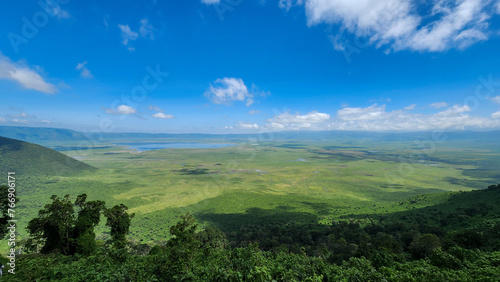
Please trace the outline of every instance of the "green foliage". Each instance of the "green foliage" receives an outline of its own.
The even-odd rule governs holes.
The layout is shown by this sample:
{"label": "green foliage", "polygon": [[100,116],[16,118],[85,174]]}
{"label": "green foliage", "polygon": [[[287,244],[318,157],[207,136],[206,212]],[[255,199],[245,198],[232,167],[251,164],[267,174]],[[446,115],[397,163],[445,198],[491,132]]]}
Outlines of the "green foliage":
{"label": "green foliage", "polygon": [[[101,212],[104,208],[104,201],[86,201],[88,195],[82,194],[77,197],[74,204],[70,201],[70,196],[68,195],[61,199],[55,195],[51,197],[52,203],[46,205],[43,209],[39,211],[39,216],[30,221],[27,228],[30,234],[30,239],[28,243],[28,249],[34,251],[38,250],[38,246],[41,245],[40,253],[60,253],[66,255],[70,255],[77,253],[89,255],[95,251],[96,247],[94,228],[99,224]],[[75,205],[79,210],[76,215],[74,209]]]}
{"label": "green foliage", "polygon": [[130,214],[126,211],[129,209],[125,205],[121,204],[117,205],[110,209],[105,209],[104,214],[107,219],[106,226],[112,227],[110,232],[115,248],[121,248],[125,247],[126,243],[126,236],[129,232],[129,229],[131,224],[131,220],[134,216],[134,214]]}
{"label": "green foliage", "polygon": [[375,244],[380,244],[368,252],[369,257],[354,257],[349,255],[340,263],[330,263],[328,256],[309,256],[304,253],[296,254],[281,250],[263,251],[258,244],[252,243],[242,247],[231,248],[226,245],[224,235],[214,227],[207,228],[198,232],[198,226],[192,215],[186,213],[179,222],[171,227],[172,237],[165,246],[154,246],[148,255],[133,255],[125,248],[99,247],[95,254],[67,256],[56,254],[43,255],[37,254],[21,255],[18,260],[19,270],[15,275],[4,276],[6,281],[33,281],[46,280],[69,281],[494,281],[500,276],[500,251],[488,252],[467,249],[457,246],[450,247],[446,250],[437,246],[440,238],[433,234],[423,234],[416,236],[409,249],[430,257],[417,260],[408,260],[390,251],[394,238],[388,235],[389,229],[401,231],[405,229],[402,225],[361,227],[357,222],[335,222],[329,229],[329,238],[335,242],[345,242],[356,240],[370,240]]}
{"label": "green foliage", "polygon": [[44,209],[39,211],[39,217],[32,219],[28,224],[27,228],[33,240],[42,245],[41,252],[44,253],[59,252],[66,255],[71,254],[71,242],[75,218],[73,206],[70,200],[70,196],[68,195],[61,199],[55,195],[51,197],[53,203],[45,205]]}
{"label": "green foliage", "polygon": [[414,241],[410,244],[410,249],[415,257],[415,258],[419,259],[423,258],[428,257],[432,254],[433,250],[439,247],[440,247],[441,243],[439,237],[434,234],[423,234],[418,236],[417,236]]}

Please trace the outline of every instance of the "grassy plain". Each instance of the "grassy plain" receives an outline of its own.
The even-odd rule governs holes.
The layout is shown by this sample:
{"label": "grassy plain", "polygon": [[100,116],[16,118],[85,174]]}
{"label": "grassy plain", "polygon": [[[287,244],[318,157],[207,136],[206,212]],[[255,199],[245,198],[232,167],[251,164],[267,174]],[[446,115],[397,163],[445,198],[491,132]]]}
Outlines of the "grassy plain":
{"label": "grassy plain", "polygon": [[[95,149],[62,152],[99,169],[95,172],[86,172],[68,176],[19,176],[19,238],[26,238],[25,226],[50,199],[51,195],[63,196],[69,194],[75,197],[84,192],[92,199],[105,200],[108,207],[120,203],[127,205],[136,215],[132,223],[130,238],[144,243],[164,240],[169,237],[169,227],[178,220],[178,216],[189,211],[203,223],[221,226],[228,224],[234,225],[239,222],[223,222],[235,218],[248,221],[263,219],[258,214],[273,215],[273,220],[306,220],[310,217],[296,217],[297,214],[312,215],[324,224],[339,218],[360,218],[366,215],[390,213],[425,207],[441,203],[449,198],[450,191],[454,192],[485,188],[489,185],[500,183],[499,146],[494,143],[477,143],[466,141],[453,141],[427,144],[403,141],[395,142],[374,142],[370,140],[306,141],[281,141],[265,142],[233,140],[236,146],[216,149],[168,149],[138,152],[122,146],[107,146]],[[101,223],[99,237],[106,236],[104,228]],[[411,201],[411,197],[420,197],[418,201]],[[218,143],[229,143],[226,139]],[[236,217],[230,215],[248,215]]]}

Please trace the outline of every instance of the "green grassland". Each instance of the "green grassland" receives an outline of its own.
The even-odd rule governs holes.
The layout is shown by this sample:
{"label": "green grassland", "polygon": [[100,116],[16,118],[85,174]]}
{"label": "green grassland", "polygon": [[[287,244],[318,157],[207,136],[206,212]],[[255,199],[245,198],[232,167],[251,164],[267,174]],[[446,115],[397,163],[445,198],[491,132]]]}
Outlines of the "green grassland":
{"label": "green grassland", "polygon": [[[380,142],[347,139],[332,141],[281,141],[265,142],[233,140],[235,147],[208,149],[168,149],[138,152],[123,146],[110,145],[86,150],[66,150],[61,152],[99,170],[80,170],[70,174],[48,173],[26,169],[18,174],[18,195],[21,200],[17,209],[19,217],[19,238],[26,238],[25,226],[49,200],[51,195],[63,196],[69,194],[75,197],[83,192],[89,195],[89,199],[105,200],[108,206],[124,202],[136,215],[131,228],[130,239],[148,243],[165,240],[169,237],[168,227],[174,224],[180,215],[188,211],[195,215],[202,223],[223,226],[236,218],[240,221],[262,220],[262,214],[271,215],[277,220],[309,220],[313,218],[322,223],[341,218],[367,218],[375,214],[382,215],[427,207],[448,201],[450,191],[455,192],[486,188],[489,184],[500,183],[499,164],[500,148],[494,143],[476,143],[469,141],[450,141],[427,146],[412,141]],[[99,226],[100,238],[106,235],[104,226]],[[412,197],[420,197],[418,201],[407,200]],[[11,160],[18,160],[7,154]],[[248,215],[236,217],[230,215]],[[218,140],[224,143],[228,140]]]}

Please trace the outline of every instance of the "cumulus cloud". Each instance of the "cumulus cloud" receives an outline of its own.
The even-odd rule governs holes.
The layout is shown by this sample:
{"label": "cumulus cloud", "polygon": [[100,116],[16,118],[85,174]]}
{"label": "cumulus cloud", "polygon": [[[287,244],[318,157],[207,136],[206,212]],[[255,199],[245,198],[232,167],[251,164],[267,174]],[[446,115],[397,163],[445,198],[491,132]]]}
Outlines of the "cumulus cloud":
{"label": "cumulus cloud", "polygon": [[243,129],[259,129],[259,125],[255,123],[239,121],[235,126],[236,128]]}
{"label": "cumulus cloud", "polygon": [[402,109],[387,111],[386,106],[374,104],[367,107],[345,107],[337,111],[336,116],[331,116],[325,113],[320,113],[315,111],[304,115],[298,114],[283,113],[268,119],[264,128],[277,131],[296,130],[348,130],[371,131],[413,131],[434,130],[438,129],[445,130],[484,129],[500,128],[500,111],[493,113],[490,118],[471,115],[471,108],[465,105],[455,105],[434,114],[425,114],[409,112]]}
{"label": "cumulus cloud", "polygon": [[47,120],[41,120],[40,123],[47,124],[51,123],[51,121]]}
{"label": "cumulus cloud", "polygon": [[173,115],[162,113],[164,112],[160,112],[158,113],[157,113],[151,116],[155,117],[153,118],[162,119],[173,119],[174,117]]}
{"label": "cumulus cloud", "polygon": [[[431,5],[417,1],[407,0],[386,0],[382,1],[364,0],[353,1],[349,0],[280,0],[279,5],[282,9],[288,10],[295,5],[304,5],[309,26],[325,23],[330,24],[337,24],[355,36],[368,38],[367,43],[376,45],[376,47],[387,46],[396,51],[407,49],[421,51],[439,52],[454,48],[463,49],[479,41],[486,40],[488,31],[488,21],[494,12],[491,6],[491,1],[483,0],[434,0]],[[344,50],[345,47],[339,37],[331,36],[332,42],[336,50]]]}
{"label": "cumulus cloud", "polygon": [[315,111],[309,113],[302,115],[298,113],[292,114],[288,112],[282,113],[271,118],[267,120],[266,127],[273,129],[283,129],[292,130],[307,129],[314,130],[323,129],[323,125],[330,119],[330,114],[322,113]]}
{"label": "cumulus cloud", "polygon": [[500,96],[497,96],[489,98],[490,100],[496,103],[500,104]]}
{"label": "cumulus cloud", "polygon": [[6,121],[6,119],[4,118],[0,118],[0,123],[5,123]]}
{"label": "cumulus cloud", "polygon": [[337,112],[337,119],[333,119],[328,129],[345,130],[369,130],[373,131],[394,130],[423,130],[446,129],[467,129],[494,128],[500,126],[500,121],[482,117],[474,116],[467,114],[471,111],[469,107],[465,105],[455,105],[445,110],[431,115],[427,115],[416,113],[409,113],[402,110],[386,111],[385,106],[372,105],[366,108],[356,108],[342,109]]}
{"label": "cumulus cloud", "polygon": [[224,78],[216,80],[212,86],[211,84],[209,88],[204,94],[204,96],[211,100],[213,103],[218,104],[229,105],[236,101],[246,102],[246,105],[249,106],[254,103],[254,95],[251,93],[249,91],[242,79],[238,78],[230,78],[226,77]]}
{"label": "cumulus cloud", "polygon": [[251,115],[252,115],[263,113],[259,110],[250,110],[249,113]]}
{"label": "cumulus cloud", "polygon": [[35,70],[21,63],[12,61],[7,57],[3,56],[0,52],[0,79],[4,79],[16,82],[24,88],[34,90],[45,93],[50,94],[54,94],[58,89],[52,84],[45,81],[39,73]]}
{"label": "cumulus cloud", "polygon": [[93,76],[90,71],[86,66],[87,65],[87,61],[82,62],[84,63],[78,63],[75,69],[81,71],[80,73],[82,77],[87,78],[93,78]]}
{"label": "cumulus cloud", "polygon": [[414,110],[417,105],[418,104],[414,104],[410,105],[406,107],[404,107],[404,110]]}
{"label": "cumulus cloud", "polygon": [[376,103],[371,106],[366,108],[357,108],[347,107],[342,109],[337,112],[338,117],[342,120],[348,121],[367,120],[371,120],[376,119],[383,118],[383,114],[385,111],[385,105],[378,107]]}
{"label": "cumulus cloud", "polygon": [[165,111],[155,106],[150,105],[149,108],[150,110],[157,111],[158,113],[151,115],[155,118],[160,119],[171,119],[176,118],[172,115],[163,113],[165,112]]}
{"label": "cumulus cloud", "polygon": [[134,114],[138,111],[136,109],[127,105],[120,105],[115,109],[111,109],[103,108],[103,109],[107,114],[111,114],[126,115]]}
{"label": "cumulus cloud", "polygon": [[447,107],[448,105],[448,103],[444,102],[436,102],[429,105],[429,106],[437,109],[444,108],[442,107]]}

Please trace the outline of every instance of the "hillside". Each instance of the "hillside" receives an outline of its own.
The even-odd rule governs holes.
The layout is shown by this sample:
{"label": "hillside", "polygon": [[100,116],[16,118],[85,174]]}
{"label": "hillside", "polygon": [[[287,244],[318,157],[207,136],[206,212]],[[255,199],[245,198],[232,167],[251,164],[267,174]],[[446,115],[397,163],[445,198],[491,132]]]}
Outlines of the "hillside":
{"label": "hillside", "polygon": [[56,151],[34,144],[18,140],[2,137],[0,137],[0,171],[4,172],[11,171],[16,172],[16,174],[34,175],[34,174],[63,176],[61,175],[71,175],[79,172],[97,170],[93,167]]}
{"label": "hillside", "polygon": [[82,133],[71,130],[55,128],[35,127],[28,127],[6,126],[0,126],[0,136],[39,144],[48,142],[53,141],[71,141],[84,140],[86,136]]}

